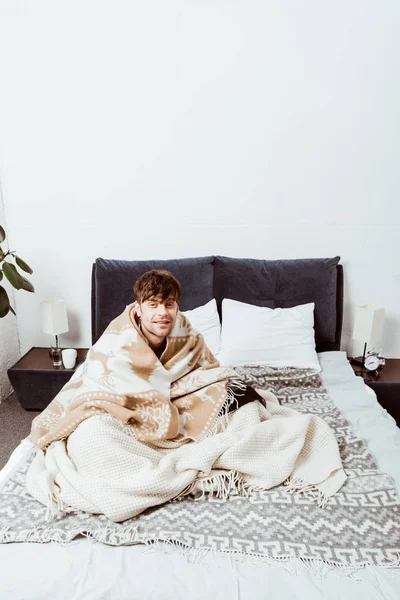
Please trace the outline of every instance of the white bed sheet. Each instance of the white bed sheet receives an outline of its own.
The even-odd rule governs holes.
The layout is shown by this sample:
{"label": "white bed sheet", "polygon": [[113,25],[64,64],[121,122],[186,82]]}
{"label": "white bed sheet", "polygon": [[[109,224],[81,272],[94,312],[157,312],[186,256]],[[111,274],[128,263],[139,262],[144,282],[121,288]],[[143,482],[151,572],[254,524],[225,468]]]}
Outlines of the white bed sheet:
{"label": "white bed sheet", "polygon": [[[194,599],[254,600],[270,598],[284,600],[296,598],[316,599],[367,600],[398,600],[400,596],[400,571],[385,571],[375,568],[360,569],[350,579],[336,570],[329,571],[324,578],[318,579],[307,571],[300,563],[296,563],[296,573],[291,573],[280,567],[265,565],[259,566],[222,557],[206,556],[201,563],[190,563],[175,549],[146,551],[142,546],[110,547],[85,539],[66,545],[21,543],[0,545],[0,600],[48,600],[52,598],[71,600],[109,599],[120,600],[136,598],[142,600]],[[355,377],[343,351],[319,354],[322,370],[321,375],[331,397],[351,422],[357,434],[367,442],[381,469],[392,476],[400,493],[400,432],[393,419],[377,402],[374,392],[365,386],[361,378]],[[19,460],[27,444],[21,444],[0,474],[0,483]]]}

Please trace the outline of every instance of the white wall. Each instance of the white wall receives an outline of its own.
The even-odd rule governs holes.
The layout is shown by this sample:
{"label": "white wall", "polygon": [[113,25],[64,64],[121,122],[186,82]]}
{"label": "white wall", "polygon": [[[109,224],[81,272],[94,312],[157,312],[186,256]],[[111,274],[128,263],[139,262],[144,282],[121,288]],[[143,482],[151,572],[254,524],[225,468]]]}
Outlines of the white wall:
{"label": "white wall", "polygon": [[[10,311],[7,316],[0,319],[0,402],[8,396],[13,391],[7,375],[7,369],[14,364],[19,357],[19,344],[16,318]],[[3,277],[1,284],[6,290],[9,296],[12,306],[15,307],[13,289],[6,279]],[[2,195],[0,186],[0,224],[6,230],[6,225]],[[3,251],[8,249],[8,236],[2,246]]]}
{"label": "white wall", "polygon": [[62,344],[90,345],[90,274],[95,257],[135,259],[180,257],[213,254],[275,258],[342,256],[345,273],[345,315],[343,349],[348,346],[355,304],[371,303],[387,308],[383,345],[387,356],[400,356],[399,253],[400,222],[399,115],[400,4],[395,0],[280,1],[256,0],[241,1],[133,0],[52,2],[4,0],[0,6],[0,53],[2,57],[2,90],[0,96],[0,167],[8,225],[16,249],[33,268],[37,294],[16,294],[21,350],[50,342],[40,331],[39,302],[54,296],[66,299],[71,323],[71,333],[62,336]]}

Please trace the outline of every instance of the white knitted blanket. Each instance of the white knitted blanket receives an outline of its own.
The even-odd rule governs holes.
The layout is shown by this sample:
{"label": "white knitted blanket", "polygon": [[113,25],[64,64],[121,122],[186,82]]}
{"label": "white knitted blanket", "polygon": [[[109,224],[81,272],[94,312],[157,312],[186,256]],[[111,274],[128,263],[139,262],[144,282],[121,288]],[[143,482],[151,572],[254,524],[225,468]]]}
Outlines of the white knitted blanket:
{"label": "white knitted blanket", "polygon": [[215,492],[219,497],[249,493],[253,489],[269,489],[284,482],[288,483],[288,491],[305,493],[311,496],[322,506],[330,496],[340,489],[346,478],[342,465],[335,436],[329,426],[315,415],[304,414],[268,401],[265,407],[257,400],[219,418],[219,425],[212,434],[199,441],[180,445],[168,440],[151,443],[138,441],[133,428],[108,414],[100,414],[83,421],[67,439],[54,442],[44,452],[39,450],[28,472],[26,483],[28,491],[39,501],[49,506],[49,517],[56,511],[67,511],[77,509],[96,514],[103,514],[113,521],[119,522],[132,517],[151,507],[190,493]]}

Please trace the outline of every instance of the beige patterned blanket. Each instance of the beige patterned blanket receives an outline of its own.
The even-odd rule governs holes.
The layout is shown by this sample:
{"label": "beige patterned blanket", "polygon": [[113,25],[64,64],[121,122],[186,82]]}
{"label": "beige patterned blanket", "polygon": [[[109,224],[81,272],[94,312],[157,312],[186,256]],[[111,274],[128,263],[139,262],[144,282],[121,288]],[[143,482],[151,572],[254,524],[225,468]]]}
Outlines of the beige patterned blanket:
{"label": "beige patterned blanket", "polygon": [[222,368],[204,343],[202,335],[192,328],[185,316],[179,313],[174,327],[167,339],[165,350],[159,360],[148,344],[135,321],[136,302],[127,306],[124,312],[110,323],[106,330],[90,350],[84,364],[75,373],[71,379],[42,413],[34,419],[30,439],[43,450],[53,441],[67,438],[82,421],[97,414],[109,413],[124,423],[132,423],[134,436],[143,442],[174,439],[180,444],[200,439],[208,433],[226,404],[235,400],[234,396],[227,391],[228,378],[240,379],[231,368]]}
{"label": "beige patterned blanket", "polygon": [[84,364],[43,413],[35,419],[30,439],[40,447],[27,473],[26,486],[31,495],[49,508],[49,518],[55,513],[77,509],[96,514],[103,514],[116,523],[128,519],[151,507],[191,493],[211,492],[222,498],[235,494],[247,494],[253,489],[268,489],[287,481],[289,491],[305,493],[315,499],[320,507],[341,487],[345,479],[336,439],[330,427],[316,415],[304,415],[269,401],[254,401],[228,413],[235,398],[232,388],[244,387],[234,370],[221,367],[204,344],[203,339],[180,313],[160,361],[147,344],[136,324],[134,317],[135,305],[130,305],[107,329],[90,351]]}

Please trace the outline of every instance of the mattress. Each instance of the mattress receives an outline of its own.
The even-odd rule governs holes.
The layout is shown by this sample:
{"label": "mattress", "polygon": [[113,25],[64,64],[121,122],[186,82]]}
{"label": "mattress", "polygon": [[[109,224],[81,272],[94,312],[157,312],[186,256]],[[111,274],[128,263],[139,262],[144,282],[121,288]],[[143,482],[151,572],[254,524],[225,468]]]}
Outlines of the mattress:
{"label": "mattress", "polygon": [[[98,599],[160,599],[203,598],[224,599],[305,598],[309,600],[337,598],[397,600],[400,596],[400,571],[368,567],[346,575],[337,569],[310,573],[302,563],[294,561],[291,565],[281,566],[255,563],[252,559],[238,560],[216,554],[203,556],[198,562],[191,562],[172,547],[148,549],[142,546],[129,546],[111,547],[84,538],[67,545],[25,543],[0,545],[0,599],[11,599]],[[393,419],[377,402],[374,392],[355,376],[343,352],[327,352],[319,354],[323,381],[332,399],[352,424],[357,434],[366,441],[381,470],[392,476],[400,494],[400,432]],[[24,455],[26,445],[22,442],[0,474],[0,484]]]}

